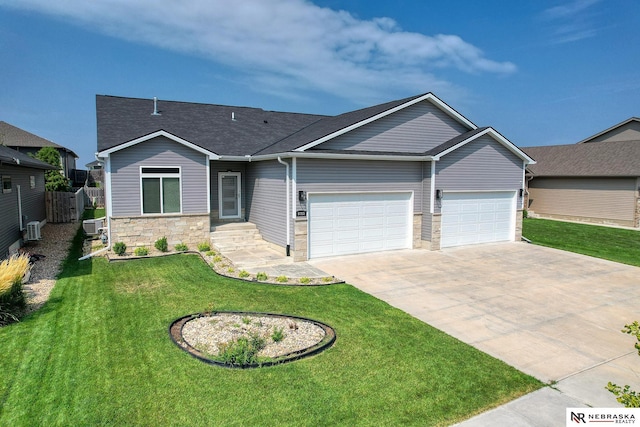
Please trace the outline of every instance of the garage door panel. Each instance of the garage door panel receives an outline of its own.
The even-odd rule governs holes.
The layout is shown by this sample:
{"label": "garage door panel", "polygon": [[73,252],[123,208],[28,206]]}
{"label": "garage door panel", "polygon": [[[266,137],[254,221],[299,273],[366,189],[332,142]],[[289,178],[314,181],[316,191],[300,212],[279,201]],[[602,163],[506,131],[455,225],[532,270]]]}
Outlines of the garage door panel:
{"label": "garage door panel", "polygon": [[445,193],[442,202],[441,233],[441,248],[471,244],[512,240],[514,233],[515,201],[515,192],[490,192],[488,193]]}
{"label": "garage door panel", "polygon": [[311,258],[405,248],[411,247],[413,227],[410,220],[413,207],[410,193],[369,193],[353,194],[336,194],[309,195],[309,257]]}

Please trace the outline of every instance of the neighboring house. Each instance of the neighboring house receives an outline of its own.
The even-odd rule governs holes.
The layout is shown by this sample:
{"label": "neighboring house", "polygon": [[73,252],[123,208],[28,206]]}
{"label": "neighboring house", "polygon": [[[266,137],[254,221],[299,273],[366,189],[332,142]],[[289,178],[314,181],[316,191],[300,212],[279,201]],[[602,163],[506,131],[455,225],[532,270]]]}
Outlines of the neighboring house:
{"label": "neighboring house", "polygon": [[479,128],[430,92],[334,116],[275,112],[252,108],[104,96],[97,96],[97,124],[98,158],[104,161],[107,217],[111,242],[123,241],[131,247],[151,244],[165,234],[172,245],[182,240],[191,246],[209,239],[211,226],[226,221],[248,221],[256,225],[264,239],[300,259],[418,247],[433,249],[479,243],[520,240],[525,167],[534,161],[491,127]]}
{"label": "neighboring house", "polygon": [[60,154],[64,176],[69,179],[74,179],[73,173],[76,167],[77,154],[71,150],[46,139],[16,127],[3,121],[0,121],[0,144],[4,145],[15,150],[28,155],[35,155],[42,147],[51,146],[57,149]]}
{"label": "neighboring house", "polygon": [[23,236],[28,222],[38,221],[42,227],[46,222],[45,191],[45,183],[44,172],[55,168],[49,164],[45,163],[2,145],[0,145],[0,175],[2,183],[0,195],[0,259],[6,258],[8,254],[16,251],[23,244]]}
{"label": "neighboring house", "polygon": [[528,167],[528,189],[529,193],[528,210],[534,216],[640,228],[640,118],[633,117],[575,144],[569,145],[533,147],[522,148],[528,155],[536,159],[537,163]]}

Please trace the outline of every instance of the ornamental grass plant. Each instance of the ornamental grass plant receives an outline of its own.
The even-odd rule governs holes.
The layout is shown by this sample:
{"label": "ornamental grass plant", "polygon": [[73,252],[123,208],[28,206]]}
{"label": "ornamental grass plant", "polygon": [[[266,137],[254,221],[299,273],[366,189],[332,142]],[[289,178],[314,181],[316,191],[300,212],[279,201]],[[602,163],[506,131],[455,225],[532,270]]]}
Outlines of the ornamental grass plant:
{"label": "ornamental grass plant", "polygon": [[18,320],[19,313],[26,307],[26,301],[22,286],[23,277],[29,269],[29,255],[20,254],[9,258],[0,262],[0,325],[4,325]]}

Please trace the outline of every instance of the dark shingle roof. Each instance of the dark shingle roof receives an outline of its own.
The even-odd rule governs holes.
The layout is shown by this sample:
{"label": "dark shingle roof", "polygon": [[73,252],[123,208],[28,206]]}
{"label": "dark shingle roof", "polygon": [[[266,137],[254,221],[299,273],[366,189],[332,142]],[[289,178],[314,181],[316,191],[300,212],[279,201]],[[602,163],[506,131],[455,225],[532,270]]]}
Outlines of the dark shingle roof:
{"label": "dark shingle roof", "polygon": [[640,176],[640,141],[611,141],[603,144],[578,144],[553,146],[523,147],[522,150],[528,155],[536,160],[537,164],[528,166],[528,170],[535,176],[584,176],[605,177]]}
{"label": "dark shingle roof", "polygon": [[30,167],[40,169],[46,169],[53,170],[57,168],[47,163],[31,157],[25,154],[12,149],[3,145],[0,145],[0,163],[13,165],[16,166]]}
{"label": "dark shingle roof", "polygon": [[77,158],[78,156],[71,150],[44,138],[21,129],[3,121],[0,121],[0,144],[1,144],[11,147],[19,147],[40,148],[50,146],[67,151]]}
{"label": "dark shingle roof", "polygon": [[362,109],[348,112],[335,116],[325,117],[294,133],[253,154],[258,155],[264,155],[291,151],[360,122],[375,116],[418,98],[422,97],[427,94],[422,94],[381,104]]}
{"label": "dark shingle roof", "polygon": [[98,151],[103,151],[135,139],[163,130],[219,155],[242,156],[253,153],[317,121],[326,116],[268,111],[256,108],[157,100],[159,115],[152,115],[154,108],[153,100],[97,95],[96,100],[98,143]]}

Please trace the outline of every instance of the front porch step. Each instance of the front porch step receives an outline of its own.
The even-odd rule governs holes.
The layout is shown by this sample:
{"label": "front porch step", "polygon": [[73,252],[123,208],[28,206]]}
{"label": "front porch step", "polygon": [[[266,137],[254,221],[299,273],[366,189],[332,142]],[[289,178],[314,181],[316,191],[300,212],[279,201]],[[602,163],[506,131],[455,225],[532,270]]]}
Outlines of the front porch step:
{"label": "front porch step", "polygon": [[[268,242],[264,241],[255,224],[245,222],[243,223],[230,223],[213,225],[211,235],[211,242],[214,248],[230,259],[236,259],[240,260],[245,258],[252,261],[247,263],[253,265],[269,265],[275,261],[286,258],[284,252],[281,256]],[[244,265],[239,265],[234,261],[239,269]]]}

